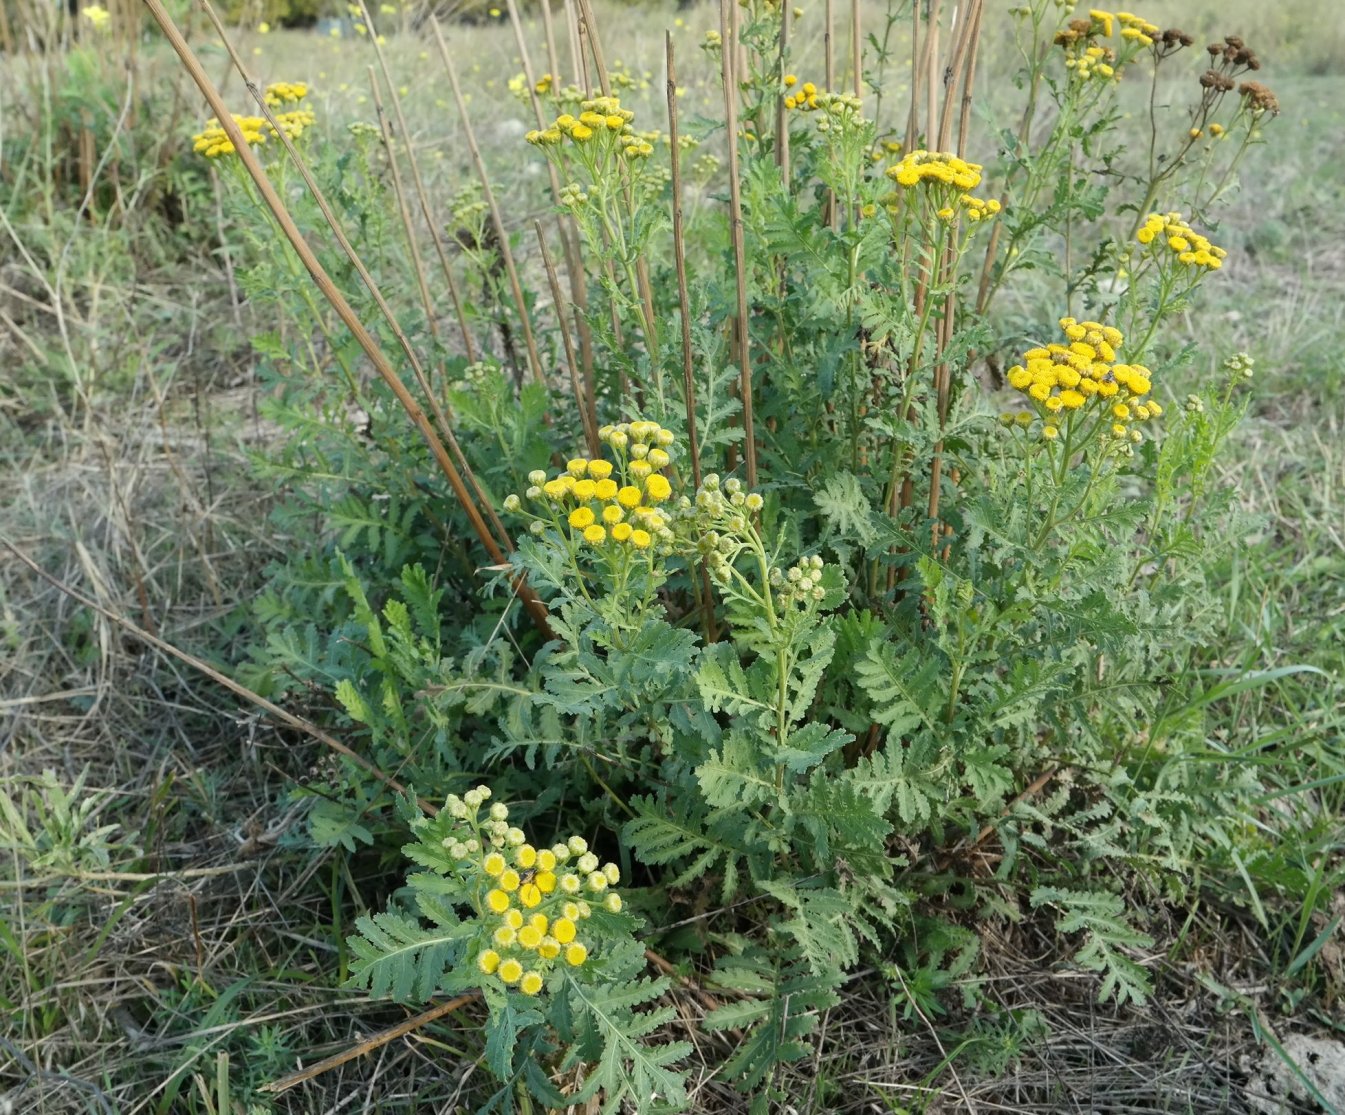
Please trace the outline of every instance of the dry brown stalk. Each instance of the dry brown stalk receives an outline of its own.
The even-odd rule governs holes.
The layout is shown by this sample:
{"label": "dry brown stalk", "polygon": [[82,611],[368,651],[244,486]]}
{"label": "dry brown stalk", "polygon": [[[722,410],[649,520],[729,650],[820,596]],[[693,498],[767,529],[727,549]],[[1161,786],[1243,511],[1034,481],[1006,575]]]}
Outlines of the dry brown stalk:
{"label": "dry brown stalk", "polygon": [[[580,255],[578,226],[572,214],[559,214],[556,219],[565,259],[572,300],[579,311],[575,316],[580,348],[579,352],[588,398],[594,398],[594,357],[591,332],[587,319],[588,306],[586,276]],[[538,129],[544,129],[547,125],[527,44],[524,34],[516,0],[507,0],[507,6],[524,70],[526,82]],[[549,160],[545,160],[553,201],[560,209],[561,184],[556,166]],[[548,27],[548,47],[553,68],[553,80],[559,81],[554,42],[550,36],[549,3],[542,5]],[[564,332],[568,330],[568,323],[562,317],[557,326]]]}
{"label": "dry brown stalk", "polygon": [[[549,65],[553,83],[562,84],[562,79],[550,5],[550,0],[540,0],[539,6],[542,18]],[[511,4],[511,12],[515,9],[517,5]],[[526,63],[527,57],[526,50],[523,55]],[[535,88],[535,84],[530,80],[530,85]]]}
{"label": "dry brown stalk", "polygon": [[835,92],[835,81],[833,55],[834,0],[825,0],[824,9],[823,41],[824,49],[824,78],[827,92]]}
{"label": "dry brown stalk", "polygon": [[665,32],[666,91],[669,125],[672,207],[672,243],[677,280],[681,322],[683,386],[690,457],[695,488],[700,489],[702,477],[696,421],[693,344],[691,331],[689,294],[686,269],[684,242],[684,226],[679,138],[680,133],[677,108],[675,58],[671,32]]}
{"label": "dry brown stalk", "polygon": [[590,0],[577,0],[581,23],[581,33],[587,38],[603,96],[611,96],[610,80],[603,53],[599,33]]}
{"label": "dry brown stalk", "polygon": [[[696,419],[693,347],[690,318],[691,312],[685,258],[678,114],[677,110],[675,58],[671,32],[665,32],[666,92],[669,124],[674,262],[677,278],[681,325],[683,388],[688,440],[688,447],[694,487],[698,490],[703,482]],[[717,634],[708,570],[702,561],[698,578],[695,582],[697,601],[701,608],[702,630],[707,643],[717,641]]]}
{"label": "dry brown stalk", "polygon": [[585,433],[585,439],[590,457],[595,458],[601,454],[601,448],[593,400],[586,394],[582,381],[569,331],[566,325],[565,301],[547,245],[541,222],[535,220],[534,224],[543,263],[555,307],[570,377],[572,391]]}
{"label": "dry brown stalk", "polygon": [[437,20],[431,14],[430,23],[441,58],[447,72],[464,129],[469,152],[483,189],[502,259],[524,335],[531,371],[536,382],[545,385],[546,379],[537,347],[528,309],[502,217],[475,135],[470,116],[461,92],[455,68],[450,57]]}
{"label": "dry brown stalk", "polygon": [[853,93],[855,97],[862,97],[863,93],[862,62],[863,45],[862,40],[860,0],[852,0],[850,13],[853,80]]}
{"label": "dry brown stalk", "polygon": [[[281,230],[322,293],[354,337],[426,441],[475,532],[496,566],[507,566],[506,558],[438,433],[342,293],[335,286],[275,190],[254,152],[247,144],[220,95],[160,0],[143,0],[208,103]],[[249,87],[261,110],[273,126],[342,247],[355,266],[396,334],[414,369],[420,370],[413,351],[364,265],[343,233],[308,169],[284,130],[278,127],[256,83],[249,81]],[[526,610],[544,638],[553,637],[545,606],[519,574],[512,581]],[[247,75],[209,0],[201,0],[204,8],[219,32],[240,75]],[[481,501],[507,541],[508,537],[488,501]],[[461,459],[461,451],[445,423],[445,433]],[[475,479],[465,469],[475,488]]]}
{"label": "dry brown stalk", "polygon": [[480,998],[480,991],[473,990],[429,1009],[395,1026],[388,1028],[358,1042],[354,1045],[313,1065],[261,1086],[259,1090],[274,1094],[283,1092],[377,1049],[461,1008]]}
{"label": "dry brown stalk", "polygon": [[[776,164],[780,169],[782,182],[788,187],[790,172],[790,140],[787,114],[784,105],[785,94],[781,93],[776,96],[775,147]],[[790,24],[792,10],[789,5],[781,3],[781,26],[779,40],[779,58],[778,62],[779,76],[784,77],[784,66],[788,51]]]}
{"label": "dry brown stalk", "polygon": [[[373,67],[366,67],[372,96],[391,175],[393,190],[428,328],[435,339],[439,338],[438,322],[419,249],[418,240],[404,192],[399,162],[390,123],[382,101],[380,88]],[[470,353],[472,347],[470,335],[466,330],[464,321],[464,341]],[[407,137],[403,132],[400,142],[407,144]]]}
{"label": "dry brown stalk", "polygon": [[733,61],[736,55],[736,45],[732,37],[730,7],[737,9],[731,0],[720,0],[721,68],[726,116],[728,171],[730,190],[730,217],[734,253],[737,302],[737,351],[740,371],[739,386],[744,436],[745,481],[750,490],[758,485],[753,410],[753,394],[750,359],[750,336],[746,290],[746,266],[738,156],[737,78]]}
{"label": "dry brown stalk", "polygon": [[[432,214],[427,194],[399,96],[378,36],[372,36],[373,47],[396,114],[398,131],[401,136],[423,220],[429,229],[463,339],[468,362],[475,362],[476,357],[459,292],[439,226]],[[365,0],[360,0],[366,26],[374,26]],[[395,156],[389,150],[389,160]]]}

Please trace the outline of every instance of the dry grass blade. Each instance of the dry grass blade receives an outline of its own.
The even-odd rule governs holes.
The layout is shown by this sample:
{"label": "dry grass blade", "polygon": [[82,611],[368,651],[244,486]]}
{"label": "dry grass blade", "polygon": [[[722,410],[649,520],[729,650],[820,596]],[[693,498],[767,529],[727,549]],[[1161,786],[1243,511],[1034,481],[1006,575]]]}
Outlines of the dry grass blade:
{"label": "dry grass blade", "polygon": [[334,1069],[350,1061],[373,1052],[389,1043],[447,1015],[480,998],[480,992],[474,991],[457,996],[446,1002],[435,1006],[393,1027],[386,1029],[359,1042],[350,1048],[278,1080],[260,1086],[260,1091],[275,1094],[281,1093]]}
{"label": "dry grass blade", "polygon": [[[274,716],[283,723],[310,736],[353,762],[383,784],[402,795],[408,794],[407,788],[344,744],[310,722],[287,711],[224,675],[202,660],[149,633],[130,620],[93,600],[51,575],[29,556],[7,539],[0,538],[0,543],[35,574],[67,596],[149,645],[189,665],[225,688]],[[418,799],[422,808],[433,816],[439,810],[431,803]],[[146,0],[153,5],[158,0]]]}

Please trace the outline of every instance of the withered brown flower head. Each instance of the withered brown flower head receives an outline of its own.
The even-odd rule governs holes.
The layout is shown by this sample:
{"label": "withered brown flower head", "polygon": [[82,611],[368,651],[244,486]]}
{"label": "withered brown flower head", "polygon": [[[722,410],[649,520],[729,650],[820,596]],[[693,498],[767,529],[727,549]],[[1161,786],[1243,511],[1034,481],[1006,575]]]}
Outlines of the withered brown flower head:
{"label": "withered brown flower head", "polygon": [[1273,115],[1278,115],[1280,110],[1279,102],[1275,94],[1266,86],[1259,82],[1245,82],[1239,88],[1239,93],[1248,103],[1253,112],[1269,112]]}

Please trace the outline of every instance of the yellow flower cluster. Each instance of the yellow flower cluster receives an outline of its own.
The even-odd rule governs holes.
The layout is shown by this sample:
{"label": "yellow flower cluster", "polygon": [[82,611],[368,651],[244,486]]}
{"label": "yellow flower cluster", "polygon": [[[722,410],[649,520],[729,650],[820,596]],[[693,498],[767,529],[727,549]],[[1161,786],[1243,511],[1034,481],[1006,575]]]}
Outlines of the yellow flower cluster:
{"label": "yellow flower cluster", "polygon": [[[785,109],[809,111],[814,110],[818,107],[818,90],[814,83],[806,82],[793,93],[785,97],[784,103]],[[786,75],[784,82],[787,88],[793,88],[797,83],[797,78],[793,75]]]}
{"label": "yellow flower cluster", "polygon": [[1121,70],[1113,65],[1116,59],[1115,52],[1110,49],[1094,45],[1090,45],[1080,52],[1067,52],[1065,67],[1075,76],[1083,80],[1094,79],[1104,80],[1115,79],[1119,81]]}
{"label": "yellow flower cluster", "polygon": [[492,924],[489,946],[476,953],[477,970],[532,997],[542,991],[546,974],[559,959],[573,968],[585,964],[591,949],[581,938],[580,927],[594,912],[590,900],[617,914],[624,904],[612,887],[621,880],[619,870],[613,862],[601,865],[582,837],[574,836],[549,848],[533,846],[521,830],[508,824],[508,806],[495,802],[482,817],[480,812],[491,791],[483,786],[448,798],[446,808],[452,817],[466,821],[477,835],[462,841],[453,836],[444,841],[448,854],[465,865],[468,876],[476,878],[478,911],[488,926]]}
{"label": "yellow flower cluster", "polygon": [[1059,321],[1067,343],[1053,343],[1025,351],[1022,364],[1013,366],[1006,375],[1011,386],[1029,396],[1043,413],[1043,436],[1049,440],[1058,436],[1057,416],[1062,412],[1078,411],[1096,399],[1096,405],[1108,407],[1113,435],[1139,441],[1139,432],[1130,430],[1128,423],[1162,415],[1160,404],[1143,398],[1151,392],[1151,373],[1144,365],[1118,363],[1118,353],[1124,338],[1118,329],[1092,321],[1079,322],[1068,316]]}
{"label": "yellow flower cluster", "polygon": [[1144,246],[1156,245],[1154,251],[1160,251],[1163,246],[1170,250],[1179,264],[1209,270],[1218,270],[1227,254],[1225,249],[1214,245],[1205,237],[1192,229],[1176,211],[1165,214],[1151,213],[1137,232],[1136,239]]}
{"label": "yellow flower cluster", "polygon": [[1117,12],[1116,17],[1122,27],[1121,38],[1137,42],[1143,47],[1153,46],[1156,36],[1160,35],[1160,27],[1129,12]]}
{"label": "yellow flower cluster", "polygon": [[81,14],[96,30],[101,31],[107,27],[111,20],[111,16],[108,10],[100,5],[94,4],[84,7]]}
{"label": "yellow flower cluster", "polygon": [[[526,498],[547,508],[558,527],[562,519],[577,539],[595,548],[613,542],[647,552],[656,540],[669,545],[673,539],[667,516],[656,507],[672,498],[672,484],[662,471],[671,465],[669,450],[675,440],[672,432],[648,420],[601,427],[598,437],[611,448],[616,463],[603,459],[576,458],[568,461],[566,469],[551,479],[541,469],[530,474]],[[523,501],[511,494],[504,502],[505,510],[521,511]],[[536,516],[533,529],[544,528],[543,519]]]}
{"label": "yellow flower cluster", "polygon": [[534,88],[537,94],[546,95],[551,89],[555,82],[555,77],[549,73],[544,73],[535,84]]}
{"label": "yellow flower cluster", "polygon": [[[1001,211],[1001,203],[996,199],[981,199],[969,194],[962,194],[958,199],[958,206],[965,210],[969,221],[977,222],[991,218]],[[937,211],[937,215],[940,219],[951,222],[957,216],[957,209],[952,206],[945,206]]]}
{"label": "yellow flower cluster", "polygon": [[[202,131],[193,137],[193,150],[209,158],[214,158],[235,153],[235,147],[216,118],[210,118]],[[271,130],[266,120],[262,117],[233,114],[232,118],[241,131],[246,142],[252,146],[264,144]]]}
{"label": "yellow flower cluster", "polygon": [[1090,9],[1088,14],[1090,21],[1099,27],[1103,36],[1108,37],[1112,35],[1115,16],[1111,13],[1096,9]]}
{"label": "yellow flower cluster", "polygon": [[274,108],[286,103],[297,103],[303,100],[308,94],[308,85],[303,82],[277,82],[269,85],[265,88],[264,99],[266,104]]}
{"label": "yellow flower cluster", "polygon": [[525,136],[526,141],[536,146],[557,146],[568,136],[576,144],[598,143],[611,136],[617,146],[627,158],[646,158],[655,150],[646,135],[635,133],[632,124],[634,113],[621,107],[619,98],[612,96],[602,96],[582,101],[578,118],[569,113],[560,114],[547,129],[528,131]]}
{"label": "yellow flower cluster", "polygon": [[[315,124],[315,114],[309,109],[296,108],[273,115],[280,132],[265,117],[248,115],[231,114],[249,146],[261,146],[281,132],[291,139],[297,139],[304,131]],[[209,159],[234,154],[236,150],[218,119],[211,117],[200,133],[193,136],[193,150]],[[287,103],[297,105],[308,94],[308,86],[302,82],[278,82],[266,87],[264,100],[269,107],[277,107]]]}
{"label": "yellow flower cluster", "polygon": [[886,174],[901,187],[912,188],[923,182],[953,186],[963,191],[974,189],[981,181],[981,165],[968,162],[953,154],[919,150],[915,150],[908,153],[897,163],[887,169]]}

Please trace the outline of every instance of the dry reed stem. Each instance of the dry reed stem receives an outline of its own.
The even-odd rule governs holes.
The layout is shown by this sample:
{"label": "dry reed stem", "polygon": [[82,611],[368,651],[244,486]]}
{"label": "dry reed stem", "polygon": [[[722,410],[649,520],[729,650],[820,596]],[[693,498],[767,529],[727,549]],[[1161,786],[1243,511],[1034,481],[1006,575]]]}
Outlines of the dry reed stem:
{"label": "dry reed stem", "polygon": [[463,98],[455,69],[445,43],[437,20],[431,14],[430,23],[440,55],[448,75],[465,133],[468,150],[482,186],[515,304],[524,334],[531,371],[536,382],[545,386],[546,379],[538,351],[529,313],[500,209],[476,139],[470,116]]}
{"label": "dry reed stem", "polygon": [[[243,78],[263,114],[271,124],[341,248],[358,273],[397,340],[437,423],[439,438],[451,453],[456,468],[469,486],[475,501],[473,509],[478,512],[483,507],[498,541],[505,551],[514,550],[512,539],[481,487],[455,436],[452,426],[437,394],[433,391],[415,350],[362,260],[344,233],[322,191],[289,136],[278,125],[258,86],[248,78],[241,59],[208,0],[202,0],[204,8],[225,45],[235,69]],[[470,347],[470,336],[464,332],[464,343]]]}
{"label": "dry reed stem", "polygon": [[[785,95],[779,92],[776,97],[776,161],[781,173],[781,180],[787,191],[790,177],[790,139],[787,113],[784,106]],[[779,39],[779,77],[783,80],[785,61],[788,53],[790,24],[792,9],[788,4],[781,3],[781,25]]]}
{"label": "dry reed stem", "polygon": [[856,98],[862,97],[863,80],[862,75],[862,64],[863,48],[861,26],[861,15],[860,0],[852,0],[851,7],[851,35],[853,78],[853,93]]}
{"label": "dry reed stem", "polygon": [[534,226],[544,267],[555,306],[573,393],[584,431],[586,444],[591,458],[600,456],[601,448],[593,400],[586,395],[569,331],[566,324],[565,301],[547,245],[541,221],[535,220]]}
{"label": "dry reed stem", "polygon": [[[541,13],[547,50],[549,69],[554,84],[563,84],[562,77],[560,70],[559,60],[550,5],[550,0],[540,0],[539,6]],[[510,6],[512,18],[517,22],[516,5],[511,2]],[[525,50],[522,55],[526,63],[528,58]]]}
{"label": "dry reed stem", "polygon": [[[693,345],[691,329],[691,311],[685,259],[681,170],[675,58],[671,32],[665,31],[666,94],[669,124],[673,235],[672,242],[677,280],[681,325],[683,387],[689,452],[694,486],[698,491],[702,483],[702,471],[696,418]],[[710,580],[705,562],[700,561],[698,578],[693,581],[694,594],[701,611],[702,632],[707,644],[718,640]]]}
{"label": "dry reed stem", "polygon": [[719,0],[721,39],[721,67],[726,117],[728,172],[730,188],[730,217],[735,267],[737,329],[736,333],[739,368],[739,387],[744,435],[744,454],[747,487],[753,491],[757,485],[757,470],[753,410],[753,394],[750,359],[750,336],[746,290],[746,266],[738,156],[737,78],[733,62],[737,48],[731,37],[730,7],[737,8],[732,0]]}
{"label": "dry reed stem", "polygon": [[[640,258],[635,261],[636,288],[635,294],[639,298],[646,348],[652,364],[656,364],[658,356],[658,340],[655,322],[652,287],[646,260]],[[581,30],[588,39],[603,96],[611,96],[610,78],[602,49],[599,29],[589,0],[577,0],[582,14]],[[624,345],[617,309],[613,303],[611,310],[614,335],[619,347]],[[630,390],[626,375],[622,371],[620,391],[624,395]],[[628,207],[634,207],[632,188],[628,183],[625,190]],[[607,265],[609,283],[615,288],[615,279],[609,259]]]}
{"label": "dry reed stem", "polygon": [[[390,123],[383,105],[378,81],[372,65],[367,70],[372,97],[388,162],[394,195],[427,325],[435,340],[439,339],[438,323],[418,245],[418,241],[406,200]],[[464,341],[470,351],[472,346],[469,335],[464,328]],[[403,134],[403,143],[408,142]]]}
{"label": "dry reed stem", "polygon": [[823,41],[824,49],[824,78],[828,93],[835,91],[835,82],[833,52],[834,0],[825,0],[824,9]]}
{"label": "dry reed stem", "polygon": [[[371,41],[396,114],[398,128],[401,135],[418,200],[422,217],[430,233],[445,279],[450,297],[463,339],[468,361],[475,362],[476,358],[459,292],[438,223],[432,215],[427,194],[399,96],[378,36],[374,35]],[[374,26],[365,0],[360,0],[366,26]],[[394,158],[390,150],[389,159]]]}
{"label": "dry reed stem", "polygon": [[671,33],[665,30],[666,97],[669,121],[672,223],[672,245],[677,280],[681,325],[683,385],[688,437],[694,487],[701,488],[702,476],[696,419],[693,346],[690,317],[690,305],[685,256],[681,166],[679,143],[680,134],[676,99],[676,74],[674,50]]}
{"label": "dry reed stem", "polygon": [[[223,674],[204,661],[152,634],[125,617],[76,590],[42,568],[36,561],[6,538],[0,537],[0,543],[35,574],[62,593],[147,644],[190,666],[236,695],[267,712],[288,726],[304,733],[355,763],[360,768],[393,791],[405,796],[408,792],[406,787],[359,754],[312,723],[287,711]],[[439,809],[431,803],[418,799],[421,808],[433,816]],[[152,11],[160,5],[160,0],[144,0]]]}
{"label": "dry reed stem", "polygon": [[[498,567],[507,565],[505,557],[485,522],[456,465],[426,415],[309,246],[229,112],[220,95],[161,0],[144,0],[161,30],[204,96],[285,236],[322,293],[354,337],[426,441],[487,553]],[[320,207],[330,227],[393,328],[415,369],[419,368],[414,353],[364,265],[346,239],[311,174],[284,130],[277,127],[259,87],[247,82],[263,114],[268,118]],[[545,607],[520,574],[512,581],[532,621],[544,638],[553,637]],[[203,7],[219,32],[238,72],[246,78],[246,73],[209,0],[202,0]],[[449,427],[444,430],[461,458],[461,451]],[[487,511],[498,525],[493,508],[486,502]]]}
{"label": "dry reed stem", "polygon": [[[942,436],[951,402],[951,368],[944,356],[952,340],[956,309],[956,293],[953,283],[956,255],[953,245],[948,244],[939,265],[938,282],[948,292],[936,332],[935,384],[940,435],[932,450],[928,512],[932,534],[932,547],[936,549],[943,529],[939,521],[944,444]],[[964,149],[969,120],[977,44],[980,32],[983,0],[970,0],[969,7],[958,29],[951,60],[945,69],[946,89],[940,123],[937,148],[946,151],[951,140],[954,105],[961,87],[959,110],[959,151]]]}
{"label": "dry reed stem", "polygon": [[591,52],[603,96],[611,96],[610,80],[602,49],[599,33],[590,0],[577,0],[580,16],[580,32],[586,38]]}
{"label": "dry reed stem", "polygon": [[351,1047],[301,1070],[260,1086],[259,1091],[275,1094],[280,1093],[323,1074],[361,1056],[368,1054],[480,998],[480,991],[474,990],[457,996],[446,1002],[435,1006],[395,1026],[388,1028],[361,1040]]}
{"label": "dry reed stem", "polygon": [[[578,225],[572,213],[557,214],[557,225],[565,258],[572,300],[580,312],[575,315],[579,339],[581,366],[588,396],[591,400],[594,395],[594,356],[591,331],[587,319],[588,302],[586,277],[580,253]],[[536,86],[536,77],[515,0],[507,0],[507,6],[524,70],[526,82],[538,129],[545,129],[547,124]],[[554,205],[560,210],[561,185],[556,165],[548,158],[545,162]],[[560,79],[553,69],[558,66],[554,40],[548,37],[548,51],[552,56],[553,78],[557,83]],[[568,323],[562,318],[557,325],[563,331],[569,331]]]}
{"label": "dry reed stem", "polygon": [[586,92],[591,92],[592,86],[587,55],[582,46],[582,34],[576,0],[565,0],[565,11],[567,23],[567,35],[569,42],[572,66],[576,80]]}

